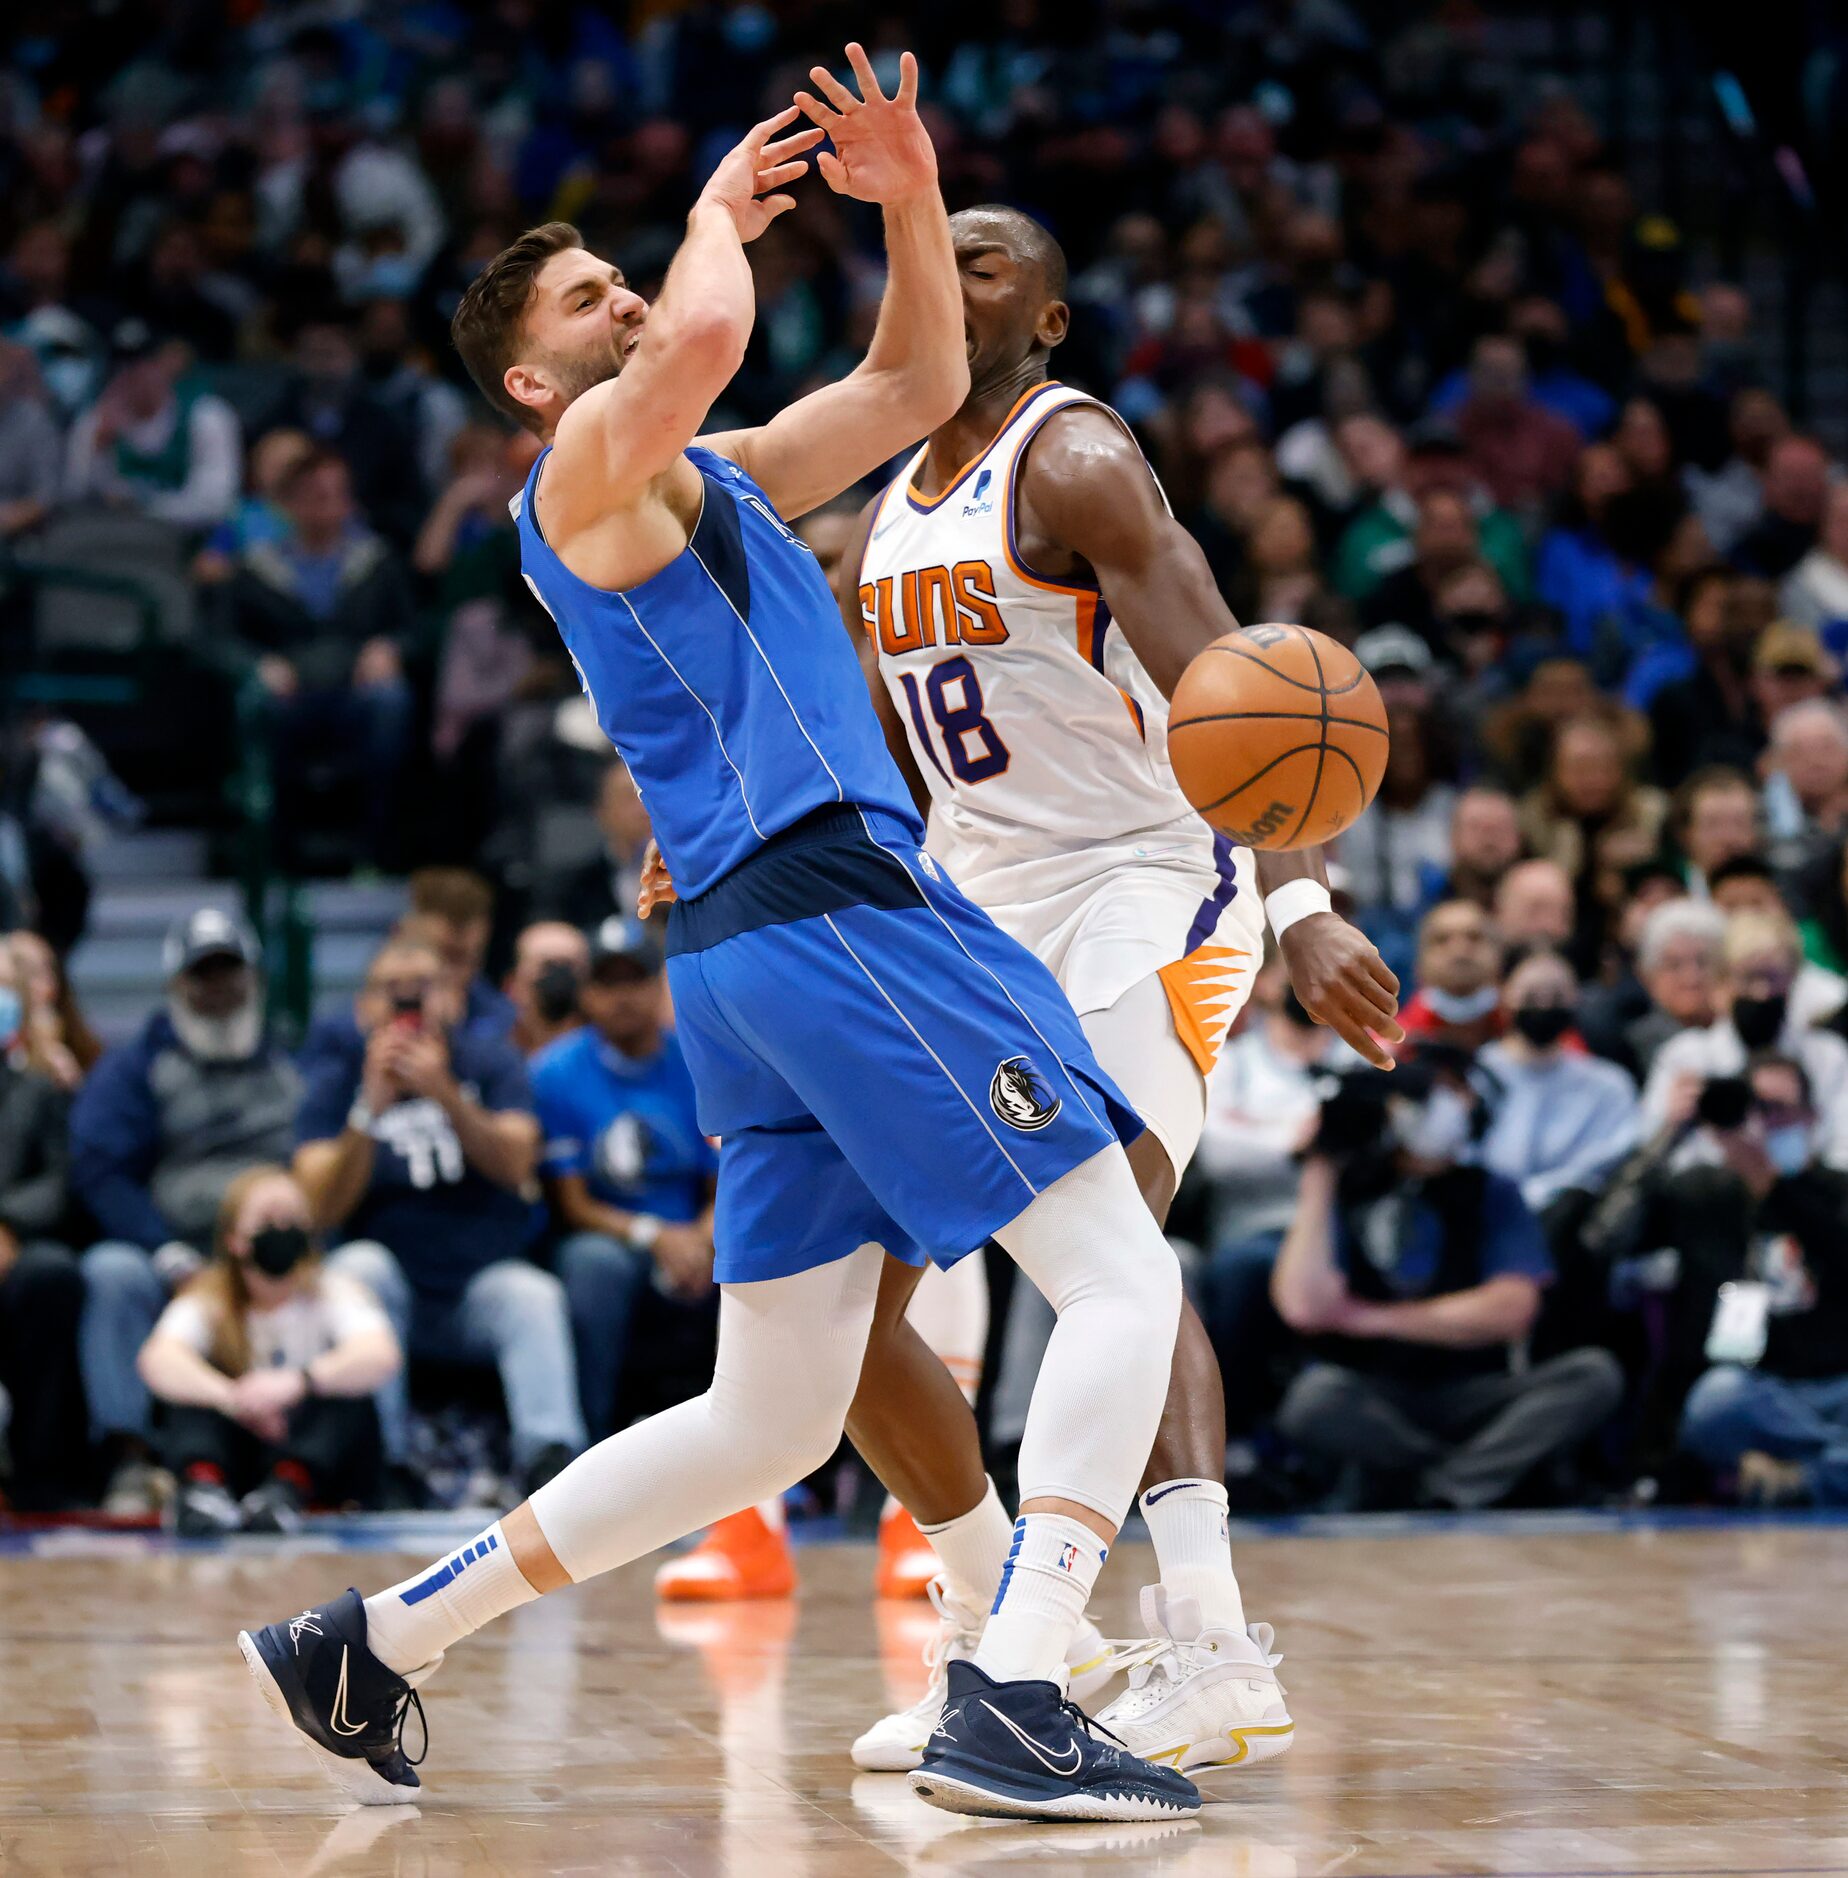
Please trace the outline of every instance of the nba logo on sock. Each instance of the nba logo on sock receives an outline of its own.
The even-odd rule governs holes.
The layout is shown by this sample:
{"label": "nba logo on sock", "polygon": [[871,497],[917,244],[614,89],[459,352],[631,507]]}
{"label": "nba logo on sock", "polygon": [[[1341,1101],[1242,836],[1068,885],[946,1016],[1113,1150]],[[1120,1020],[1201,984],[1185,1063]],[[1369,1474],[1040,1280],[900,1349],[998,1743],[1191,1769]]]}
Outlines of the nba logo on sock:
{"label": "nba logo on sock", "polygon": [[1060,1568],[1069,1573],[1075,1569],[1079,1554],[1077,1545],[1068,1543],[1062,1546],[1059,1559]]}

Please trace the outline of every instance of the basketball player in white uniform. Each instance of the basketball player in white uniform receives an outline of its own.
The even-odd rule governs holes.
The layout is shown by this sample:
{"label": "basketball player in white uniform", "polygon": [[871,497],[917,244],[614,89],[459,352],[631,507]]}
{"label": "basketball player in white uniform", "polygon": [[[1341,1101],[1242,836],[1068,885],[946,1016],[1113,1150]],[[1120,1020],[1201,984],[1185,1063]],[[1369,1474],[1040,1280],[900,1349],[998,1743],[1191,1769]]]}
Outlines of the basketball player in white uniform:
{"label": "basketball player in white uniform", "polygon": [[[1167,698],[1192,656],[1235,626],[1192,539],[1173,521],[1155,478],[1122,421],[1090,396],[1047,379],[1048,356],[1066,333],[1064,258],[1046,230],[1014,210],[974,209],[953,217],[973,381],[967,401],[870,506],[848,550],[842,612],[863,643],[893,750],[929,801],[929,853],[967,894],[1054,970],[1099,1056],[1148,1125],[1131,1155],[1150,1206],[1162,1218],[1200,1137],[1207,1073],[1262,961],[1266,907],[1299,998],[1371,1061],[1390,1068],[1398,985],[1368,940],[1332,912],[1319,857],[1236,850],[1191,811],[1166,761]],[[1142,1498],[1162,1577],[1142,1598],[1150,1642],[1131,1658],[1132,1684],[1101,1717],[1136,1753],[1192,1771],[1256,1763],[1286,1750],[1292,1729],[1264,1626],[1247,1627],[1228,1547],[1223,1389],[1210,1342],[1189,1308],[1175,1356],[1172,1389]],[[981,1471],[975,1428],[961,1397],[902,1316],[917,1273],[892,1260],[848,1433],[931,1539],[944,1565],[946,1631],[937,1656],[968,1653],[1005,1568],[1011,1519]],[[914,1765],[942,1703],[936,1687],[914,1710],[878,1723],[854,1745],[859,1765],[890,1770]]]}

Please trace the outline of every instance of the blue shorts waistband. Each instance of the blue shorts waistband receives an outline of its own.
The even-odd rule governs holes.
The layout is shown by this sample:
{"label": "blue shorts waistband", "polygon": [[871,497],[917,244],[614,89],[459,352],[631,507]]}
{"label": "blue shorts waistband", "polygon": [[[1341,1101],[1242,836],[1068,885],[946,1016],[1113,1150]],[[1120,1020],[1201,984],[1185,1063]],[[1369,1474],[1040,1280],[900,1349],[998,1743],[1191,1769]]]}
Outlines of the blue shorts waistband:
{"label": "blue shorts waistband", "polygon": [[667,956],[701,952],[741,933],[818,917],[853,905],[897,909],[923,904],[921,892],[904,865],[881,844],[881,839],[916,846],[922,831],[888,812],[837,804],[814,811],[767,839],[762,847],[704,893],[669,907]]}

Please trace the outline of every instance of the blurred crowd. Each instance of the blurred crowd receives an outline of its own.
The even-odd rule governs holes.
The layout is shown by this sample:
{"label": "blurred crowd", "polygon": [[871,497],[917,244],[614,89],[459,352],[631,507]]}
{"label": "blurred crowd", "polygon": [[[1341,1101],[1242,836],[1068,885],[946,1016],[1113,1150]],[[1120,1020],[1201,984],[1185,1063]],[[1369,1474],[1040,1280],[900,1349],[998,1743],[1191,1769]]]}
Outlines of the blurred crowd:
{"label": "blurred crowd", "polygon": [[[1241,621],[1299,620],[1353,643],[1388,705],[1392,755],[1378,801],[1333,856],[1344,903],[1406,982],[1413,1059],[1389,1094],[1308,1024],[1273,969],[1215,1076],[1207,1138],[1176,1222],[1226,1371],[1235,1453],[1255,1503],[1430,1504],[1649,1493],[1838,1500],[1848,1493],[1848,1217],[1848,478],[1780,400],[1759,353],[1760,311],[1635,190],[1584,107],[1501,56],[1474,9],[1220,6],[1021,0],[909,21],[830,4],[169,4],[37,5],[0,26],[0,667],[34,651],[33,567],[115,548],[182,571],[192,610],[173,710],[82,721],[134,789],[200,772],[210,815],[245,728],[270,749],[277,856],[287,872],[420,871],[354,1011],[286,1050],[265,1014],[257,938],[208,908],[172,936],[166,1001],[139,1038],[101,1054],[65,984],[73,843],[35,782],[47,731],[8,724],[0,802],[0,1253],[0,1380],[11,1393],[12,1497],[146,1511],[177,1473],[191,1522],[266,1522],[307,1501],[413,1496],[488,1462],[409,1409],[496,1369],[512,1436],[494,1464],[541,1478],[586,1439],[687,1386],[709,1348],[709,1151],[696,1134],[648,931],[629,924],[647,818],[589,721],[549,623],[523,588],[507,506],[532,457],[468,392],[445,323],[473,269],[526,224],[562,215],[648,288],[716,151],[857,33],[884,76],[914,43],[951,206],[999,197],[1041,216],[1069,251],[1074,325],[1056,368],[1124,413]],[[760,314],[748,358],[714,424],[753,423],[858,358],[881,290],[876,219],[812,186],[751,250]],[[845,532],[836,513],[804,529],[830,566]]]}

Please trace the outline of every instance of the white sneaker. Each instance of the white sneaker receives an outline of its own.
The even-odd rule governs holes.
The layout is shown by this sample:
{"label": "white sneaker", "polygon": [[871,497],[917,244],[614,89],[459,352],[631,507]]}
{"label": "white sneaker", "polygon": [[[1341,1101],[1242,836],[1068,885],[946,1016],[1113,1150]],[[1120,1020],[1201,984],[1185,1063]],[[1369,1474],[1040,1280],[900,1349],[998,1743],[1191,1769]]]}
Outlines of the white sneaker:
{"label": "white sneaker", "polygon": [[[959,1603],[950,1597],[940,1576],[926,1588],[940,1619],[939,1631],[926,1646],[923,1656],[930,1682],[922,1698],[908,1710],[888,1715],[854,1741],[850,1755],[856,1767],[869,1772],[910,1772],[920,1765],[928,1738],[942,1716],[946,1696],[949,1661],[974,1657],[988,1613]],[[1118,1650],[1088,1618],[1082,1621],[1066,1654],[1068,1694],[1079,1703],[1100,1691],[1124,1664]]]}
{"label": "white sneaker", "polygon": [[1274,1635],[1269,1625],[1252,1625],[1245,1634],[1201,1628],[1198,1606],[1194,1599],[1170,1599],[1163,1586],[1150,1586],[1141,1593],[1141,1610],[1151,1638],[1117,1664],[1130,1669],[1130,1686],[1096,1718],[1139,1757],[1191,1774],[1259,1763],[1288,1751],[1294,1728],[1274,1666],[1283,1659],[1271,1651]]}

